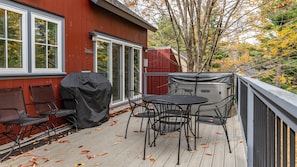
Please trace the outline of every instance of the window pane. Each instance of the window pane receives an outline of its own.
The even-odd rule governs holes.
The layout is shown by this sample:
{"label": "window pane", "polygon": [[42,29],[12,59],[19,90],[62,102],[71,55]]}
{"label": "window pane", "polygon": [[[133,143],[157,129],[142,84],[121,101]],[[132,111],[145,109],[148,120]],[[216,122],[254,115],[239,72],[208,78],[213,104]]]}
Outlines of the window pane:
{"label": "window pane", "polygon": [[12,39],[21,40],[22,38],[21,39],[22,33],[22,15],[14,12],[8,11],[7,14],[8,21],[7,22],[8,26],[7,24],[8,34],[8,38]]}
{"label": "window pane", "polygon": [[57,45],[57,31],[58,25],[55,23],[48,22],[48,44],[55,45]]}
{"label": "window pane", "polygon": [[14,42],[10,41],[8,43],[8,67],[11,68],[22,68],[22,43],[18,42]]}
{"label": "window pane", "polygon": [[101,41],[97,41],[97,72],[102,73],[108,78],[108,68],[109,52],[110,44],[106,42]]}
{"label": "window pane", "polygon": [[140,51],[136,49],[134,49],[134,90],[142,91],[140,89],[140,70],[141,72],[140,67]]}
{"label": "window pane", "polygon": [[39,19],[35,18],[35,42],[38,43],[46,43],[46,21]]}
{"label": "window pane", "polygon": [[5,37],[5,10],[1,9],[0,10],[0,37]]}
{"label": "window pane", "polygon": [[132,68],[133,70],[132,61],[133,60],[132,57],[133,57],[132,52],[132,47],[130,47],[126,46],[125,49],[125,97],[128,97],[129,95],[129,90],[130,90],[134,89],[132,87],[132,83],[131,83],[133,75],[132,74]]}
{"label": "window pane", "polygon": [[6,49],[5,42],[4,40],[0,40],[0,68],[6,68],[6,57],[5,50],[6,50],[5,47]]}
{"label": "window pane", "polygon": [[113,84],[112,82],[113,90],[113,100],[120,100],[121,82],[121,70],[120,63],[121,49],[121,45],[117,44],[113,44],[112,47],[112,64],[113,62],[112,70],[113,68],[112,74]]}
{"label": "window pane", "polygon": [[48,47],[48,68],[56,68],[58,67],[57,62],[57,49],[58,51],[57,47]]}
{"label": "window pane", "polygon": [[40,45],[36,44],[35,47],[35,67],[38,68],[46,68],[46,47],[44,45]]}

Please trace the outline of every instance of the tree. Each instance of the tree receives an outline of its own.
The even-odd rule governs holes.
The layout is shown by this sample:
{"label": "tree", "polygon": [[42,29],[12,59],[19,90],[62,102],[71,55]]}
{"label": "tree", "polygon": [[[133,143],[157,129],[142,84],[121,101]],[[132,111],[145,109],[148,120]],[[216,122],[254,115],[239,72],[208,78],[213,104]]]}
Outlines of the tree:
{"label": "tree", "polygon": [[263,35],[259,36],[260,45],[262,50],[262,54],[258,61],[258,68],[263,72],[259,75],[261,80],[282,88],[286,89],[293,92],[297,92],[297,86],[296,88],[297,78],[297,42],[297,2],[289,0],[281,0],[277,1],[270,1],[266,5],[262,7],[262,26],[260,27]]}
{"label": "tree", "polygon": [[[251,7],[251,0],[171,0],[165,0],[161,1],[145,0],[140,1],[132,0],[123,0],[127,6],[131,7],[139,5],[138,9],[146,9],[141,11],[141,15],[152,20],[156,20],[159,16],[163,16],[169,18],[172,26],[172,33],[175,39],[177,50],[179,51],[184,49],[188,59],[188,71],[209,71],[211,67],[214,56],[217,51],[218,47],[220,41],[230,39],[240,39],[238,34],[248,30],[248,26],[244,23],[248,21],[245,16],[255,9]],[[157,9],[159,14],[156,14],[153,9]],[[235,35],[236,32],[239,33]]]}

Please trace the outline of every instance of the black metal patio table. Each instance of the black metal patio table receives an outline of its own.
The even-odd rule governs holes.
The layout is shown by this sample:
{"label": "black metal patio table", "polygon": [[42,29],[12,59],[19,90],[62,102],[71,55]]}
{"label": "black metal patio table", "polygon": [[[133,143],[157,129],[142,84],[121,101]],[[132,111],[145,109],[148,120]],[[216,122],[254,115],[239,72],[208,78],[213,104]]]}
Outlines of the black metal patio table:
{"label": "black metal patio table", "polygon": [[[192,134],[196,137],[191,128],[189,125],[190,125],[190,118],[191,106],[195,104],[200,104],[208,102],[208,99],[205,97],[198,96],[184,95],[148,95],[143,97],[143,101],[147,103],[152,103],[167,104],[165,103],[170,102],[173,104],[177,105],[186,106],[184,110],[189,112],[186,112],[189,119],[187,131],[190,129]],[[188,145],[188,150],[191,151],[191,147],[190,149],[189,143],[187,143]],[[186,137],[188,142],[188,135]]]}
{"label": "black metal patio table", "polygon": [[188,105],[199,104],[208,102],[208,99],[204,97],[200,96],[182,95],[148,95],[143,97],[143,101],[149,103],[155,102],[156,100],[160,100],[169,101],[173,103],[173,104],[180,105]]}

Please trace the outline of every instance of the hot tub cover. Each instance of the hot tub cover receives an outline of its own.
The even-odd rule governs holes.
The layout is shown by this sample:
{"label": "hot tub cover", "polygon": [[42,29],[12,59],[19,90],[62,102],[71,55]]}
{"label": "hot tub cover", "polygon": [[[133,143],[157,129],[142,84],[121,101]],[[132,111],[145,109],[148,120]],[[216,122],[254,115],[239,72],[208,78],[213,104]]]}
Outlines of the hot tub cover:
{"label": "hot tub cover", "polygon": [[224,73],[216,72],[218,73],[212,72],[205,72],[199,73],[189,72],[179,73],[181,72],[178,72],[174,73],[169,73],[169,83],[190,82],[212,82],[223,83],[232,84],[233,82],[233,73]]}
{"label": "hot tub cover", "polygon": [[63,102],[62,106],[65,108],[74,108],[73,103],[68,103],[70,102],[64,99],[71,99],[75,98],[77,100],[78,104],[75,106],[77,111],[77,124],[78,128],[87,128],[97,126],[109,119],[109,105],[111,100],[112,88],[110,83],[103,75],[96,73],[82,73],[76,72],[78,73],[71,73],[64,78],[61,82],[60,91],[60,95]]}

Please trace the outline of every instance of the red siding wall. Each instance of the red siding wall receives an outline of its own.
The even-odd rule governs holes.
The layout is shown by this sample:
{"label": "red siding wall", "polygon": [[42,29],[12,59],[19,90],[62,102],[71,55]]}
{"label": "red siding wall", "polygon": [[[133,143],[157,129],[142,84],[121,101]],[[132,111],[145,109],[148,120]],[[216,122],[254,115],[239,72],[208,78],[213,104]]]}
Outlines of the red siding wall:
{"label": "red siding wall", "polygon": [[[173,53],[171,49],[167,48],[169,49],[154,49],[148,50],[148,65],[147,72],[178,72],[178,67],[177,62]],[[166,94],[168,91],[168,84],[167,86],[168,81],[168,77],[158,76],[160,77],[149,77],[147,80],[147,93],[150,94]]]}

